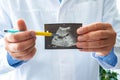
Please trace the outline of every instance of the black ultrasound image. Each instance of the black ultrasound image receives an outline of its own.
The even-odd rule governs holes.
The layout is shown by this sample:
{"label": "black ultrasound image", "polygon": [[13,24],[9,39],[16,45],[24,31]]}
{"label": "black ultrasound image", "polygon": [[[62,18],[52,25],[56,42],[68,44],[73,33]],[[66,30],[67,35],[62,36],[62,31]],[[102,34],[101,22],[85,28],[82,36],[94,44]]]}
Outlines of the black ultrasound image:
{"label": "black ultrasound image", "polygon": [[48,31],[54,34],[53,35],[52,37],[45,37],[45,49],[77,49],[76,45],[77,37],[78,36],[76,32],[77,29],[83,25],[81,24],[79,24],[75,23],[77,24],[73,23],[75,24],[70,23],[72,24],[66,23],[63,23],[59,24],[45,24],[45,31]]}

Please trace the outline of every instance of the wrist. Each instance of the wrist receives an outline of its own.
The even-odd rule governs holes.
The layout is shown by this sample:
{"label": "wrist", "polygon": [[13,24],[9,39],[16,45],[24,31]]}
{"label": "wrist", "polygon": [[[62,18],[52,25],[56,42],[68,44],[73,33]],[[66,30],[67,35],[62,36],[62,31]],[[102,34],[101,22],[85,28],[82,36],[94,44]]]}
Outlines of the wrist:
{"label": "wrist", "polygon": [[99,63],[100,61],[100,64],[105,65],[106,65],[108,69],[108,65],[109,66],[114,67],[117,63],[117,57],[114,52],[114,48],[113,47],[111,51],[108,55],[104,56],[100,56],[95,53],[92,54],[92,56],[98,60]]}
{"label": "wrist", "polygon": [[9,65],[13,67],[17,67],[24,63],[26,61],[20,60],[18,60],[14,58],[8,53],[7,54],[7,60]]}

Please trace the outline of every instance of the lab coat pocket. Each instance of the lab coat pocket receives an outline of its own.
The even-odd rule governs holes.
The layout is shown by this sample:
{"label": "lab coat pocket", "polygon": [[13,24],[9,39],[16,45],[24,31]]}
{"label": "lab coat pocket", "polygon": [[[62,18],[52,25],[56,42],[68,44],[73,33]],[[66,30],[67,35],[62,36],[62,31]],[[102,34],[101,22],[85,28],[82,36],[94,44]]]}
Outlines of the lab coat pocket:
{"label": "lab coat pocket", "polygon": [[99,15],[99,11],[101,11],[101,9],[98,10],[98,9],[100,5],[98,5],[98,1],[94,0],[88,0],[90,1],[86,0],[84,1],[82,0],[74,2],[74,5],[70,6],[70,10],[69,11],[67,15],[66,13],[65,17],[67,17],[67,19],[71,18],[73,21],[74,19],[74,21],[79,23],[79,22],[87,24],[90,23],[98,21],[97,20],[97,16]]}

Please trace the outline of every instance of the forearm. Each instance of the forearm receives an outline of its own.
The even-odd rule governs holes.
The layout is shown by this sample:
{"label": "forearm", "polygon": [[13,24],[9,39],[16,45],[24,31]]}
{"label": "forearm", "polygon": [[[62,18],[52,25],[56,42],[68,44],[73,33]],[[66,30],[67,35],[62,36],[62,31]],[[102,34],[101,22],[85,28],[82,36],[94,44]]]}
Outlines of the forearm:
{"label": "forearm", "polygon": [[111,69],[111,68],[115,67],[118,61],[118,59],[114,51],[114,48],[113,48],[110,53],[106,56],[99,56],[95,54],[97,53],[93,53],[93,56],[103,68],[107,69]]}
{"label": "forearm", "polygon": [[10,55],[9,54],[8,52],[7,56],[7,60],[9,65],[16,68],[17,67],[21,65],[25,62],[27,61],[19,60],[18,60],[14,58]]}

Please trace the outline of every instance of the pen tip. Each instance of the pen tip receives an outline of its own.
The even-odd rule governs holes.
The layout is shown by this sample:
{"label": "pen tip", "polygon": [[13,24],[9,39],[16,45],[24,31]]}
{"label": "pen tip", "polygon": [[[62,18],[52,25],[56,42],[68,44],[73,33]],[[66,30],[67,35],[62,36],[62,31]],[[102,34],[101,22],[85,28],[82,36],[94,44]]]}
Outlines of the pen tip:
{"label": "pen tip", "polygon": [[8,32],[8,30],[4,30],[4,32]]}

